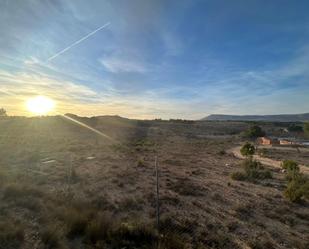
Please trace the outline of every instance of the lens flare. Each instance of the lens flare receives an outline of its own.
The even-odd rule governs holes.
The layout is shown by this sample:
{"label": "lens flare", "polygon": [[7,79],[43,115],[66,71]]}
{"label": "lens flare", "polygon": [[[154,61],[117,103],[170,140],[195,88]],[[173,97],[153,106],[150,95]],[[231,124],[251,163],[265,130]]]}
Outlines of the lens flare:
{"label": "lens flare", "polygon": [[33,98],[32,98],[27,101],[26,106],[29,112],[36,115],[45,115],[52,111],[55,107],[55,102],[51,99],[47,97],[43,96],[37,96]]}

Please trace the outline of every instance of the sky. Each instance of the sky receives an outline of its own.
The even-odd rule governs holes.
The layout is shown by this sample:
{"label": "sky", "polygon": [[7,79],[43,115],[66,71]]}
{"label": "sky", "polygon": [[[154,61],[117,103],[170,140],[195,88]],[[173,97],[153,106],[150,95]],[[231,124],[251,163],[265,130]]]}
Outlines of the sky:
{"label": "sky", "polygon": [[30,115],[25,106],[25,101],[37,95],[43,95],[55,100],[57,113],[72,113],[83,116],[104,115],[118,115],[130,118],[146,119],[159,118],[167,119],[172,118],[199,119],[211,114],[263,114],[302,113],[309,112],[309,1],[305,0],[190,0],[42,0],[0,0],[0,107],[5,108],[10,115]]}

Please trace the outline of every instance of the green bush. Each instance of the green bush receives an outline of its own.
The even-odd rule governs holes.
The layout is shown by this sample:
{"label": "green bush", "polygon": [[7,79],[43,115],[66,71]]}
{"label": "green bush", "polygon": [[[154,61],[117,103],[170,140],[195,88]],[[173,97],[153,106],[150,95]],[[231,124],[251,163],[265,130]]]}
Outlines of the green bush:
{"label": "green bush", "polygon": [[298,163],[292,160],[284,160],[281,165],[282,168],[289,171],[299,171],[299,168]]}
{"label": "green bush", "polygon": [[247,142],[248,143],[245,143],[242,147],[240,151],[243,156],[250,156],[254,155],[255,151],[255,149],[254,145],[251,144]]}
{"label": "green bush", "polygon": [[282,168],[286,170],[286,177],[288,181],[290,181],[297,177],[299,174],[300,169],[299,168],[298,163],[292,160],[284,160],[281,165]]}
{"label": "green bush", "polygon": [[272,178],[272,175],[270,171],[269,170],[265,170],[262,164],[258,161],[254,160],[251,158],[244,160],[243,166],[245,171],[246,178],[249,180],[260,179],[268,179]]}
{"label": "green bush", "polygon": [[298,173],[299,174],[295,174],[294,178],[290,180],[284,192],[285,197],[292,202],[300,202],[302,199],[307,198],[308,200],[309,196],[309,181],[308,177],[307,177],[302,174]]}
{"label": "green bush", "polygon": [[137,166],[140,167],[144,167],[145,165],[145,161],[141,158],[140,158],[137,163]]}

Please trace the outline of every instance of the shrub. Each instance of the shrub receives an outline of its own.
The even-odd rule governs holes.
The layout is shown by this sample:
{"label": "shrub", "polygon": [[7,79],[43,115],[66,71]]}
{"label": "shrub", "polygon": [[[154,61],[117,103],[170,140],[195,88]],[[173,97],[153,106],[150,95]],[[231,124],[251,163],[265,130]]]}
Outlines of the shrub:
{"label": "shrub", "polygon": [[269,179],[273,178],[272,174],[270,170],[263,170],[265,171],[260,171],[259,174],[259,178],[262,179]]}
{"label": "shrub", "polygon": [[253,181],[257,179],[268,179],[272,178],[272,174],[269,170],[265,170],[262,164],[259,162],[255,160],[254,160],[250,157],[251,158],[247,158],[243,163],[244,172],[236,172],[232,173],[231,178],[234,180],[241,180],[239,181],[246,180]]}
{"label": "shrub", "polygon": [[255,147],[251,144],[247,142],[248,143],[245,143],[242,147],[240,151],[243,156],[252,156],[255,152]]}
{"label": "shrub", "polygon": [[290,181],[297,177],[299,174],[300,169],[299,168],[298,163],[294,162],[296,161],[288,160],[284,160],[281,165],[282,168],[285,169],[287,174],[286,175],[287,180]]}
{"label": "shrub", "polygon": [[19,198],[23,198],[29,196],[38,197],[42,196],[42,192],[29,185],[21,184],[14,183],[9,185],[4,189],[3,196],[4,199],[11,199],[16,201]]}
{"label": "shrub", "polygon": [[0,221],[0,248],[20,248],[24,239],[24,229],[22,225],[18,224],[13,224],[12,221],[2,221],[4,220]]}
{"label": "shrub", "polygon": [[88,223],[88,217],[82,212],[78,212],[78,211],[74,209],[70,209],[68,210],[67,210],[64,218],[67,226],[67,236],[70,237],[74,237],[82,235],[85,231]]}
{"label": "shrub", "polygon": [[95,243],[99,241],[106,240],[108,236],[109,230],[111,230],[112,226],[112,222],[111,222],[110,218],[105,215],[100,215],[100,216],[88,223],[85,234],[86,241],[88,241],[95,244]]}
{"label": "shrub", "polygon": [[0,117],[4,117],[7,116],[7,113],[5,109],[4,108],[0,108]]}
{"label": "shrub", "polygon": [[218,153],[218,155],[222,156],[226,154],[226,151],[224,150],[220,150]]}
{"label": "shrub", "polygon": [[287,170],[290,171],[299,171],[299,168],[298,163],[292,160],[284,160],[281,165],[282,168]]}
{"label": "shrub", "polygon": [[246,177],[244,173],[242,172],[233,172],[231,175],[231,177],[233,180],[242,181],[246,179]]}
{"label": "shrub", "polygon": [[270,249],[274,249],[275,247],[274,245],[269,239],[260,237],[259,238],[255,238],[250,241],[249,241],[248,245],[249,243],[250,248],[255,249],[266,249],[264,248]]}
{"label": "shrub", "polygon": [[242,165],[245,171],[245,172],[250,173],[250,171],[255,170],[260,170],[264,169],[262,165],[259,161],[255,160],[252,159],[252,158],[248,158],[245,160],[244,161]]}
{"label": "shrub", "polygon": [[7,172],[0,168],[0,185],[4,184],[3,183],[7,182],[8,176]]}
{"label": "shrub", "polygon": [[40,232],[40,236],[42,241],[46,247],[47,248],[58,248],[60,241],[59,243],[60,237],[58,230],[59,229],[55,226],[45,226]]}
{"label": "shrub", "polygon": [[137,224],[132,224],[124,223],[117,226],[112,230],[110,235],[111,243],[111,248],[115,249],[122,248],[149,248],[154,247],[158,240],[157,234],[156,236],[156,231],[149,226]]}
{"label": "shrub", "polygon": [[294,178],[288,183],[287,187],[284,192],[285,197],[292,202],[299,202],[304,198],[309,198],[309,181],[307,177],[299,173],[294,176]]}
{"label": "shrub", "polygon": [[265,156],[268,152],[269,151],[265,148],[262,148],[259,152],[260,157],[261,156]]}
{"label": "shrub", "polygon": [[246,177],[248,180],[261,179],[268,179],[272,178],[272,175],[270,171],[268,170],[264,170],[264,169],[263,165],[259,162],[250,158],[244,161],[243,165],[245,172]]}
{"label": "shrub", "polygon": [[183,240],[180,235],[175,234],[171,233],[169,233],[164,235],[160,238],[157,249],[183,249],[185,248],[185,244]]}
{"label": "shrub", "polygon": [[140,167],[144,167],[145,165],[145,163],[143,159],[139,159],[137,163],[137,166]]}

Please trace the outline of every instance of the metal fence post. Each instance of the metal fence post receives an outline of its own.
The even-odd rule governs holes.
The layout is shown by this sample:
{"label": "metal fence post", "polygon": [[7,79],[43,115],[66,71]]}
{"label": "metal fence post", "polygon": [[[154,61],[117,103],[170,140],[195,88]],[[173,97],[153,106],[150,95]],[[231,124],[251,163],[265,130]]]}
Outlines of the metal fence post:
{"label": "metal fence post", "polygon": [[155,158],[155,163],[156,179],[156,219],[158,234],[160,231],[160,215],[159,198],[159,177],[158,160],[156,155]]}

